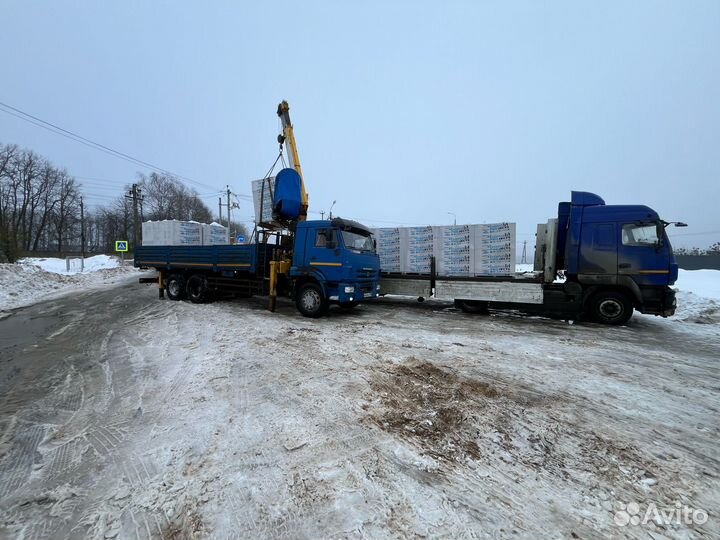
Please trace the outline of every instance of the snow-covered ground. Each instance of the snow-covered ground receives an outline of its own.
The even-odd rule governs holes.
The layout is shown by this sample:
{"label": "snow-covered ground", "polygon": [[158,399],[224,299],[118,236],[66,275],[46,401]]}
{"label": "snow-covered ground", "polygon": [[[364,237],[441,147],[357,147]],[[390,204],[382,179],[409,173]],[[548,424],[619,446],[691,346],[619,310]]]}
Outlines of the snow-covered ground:
{"label": "snow-covered ground", "polygon": [[687,322],[704,323],[720,323],[720,271],[714,270],[680,270],[678,280],[674,286],[678,291],[677,296],[678,308],[674,317],[668,320],[679,320]]}
{"label": "snow-covered ground", "polygon": [[6,312],[13,309],[82,290],[112,285],[136,272],[132,266],[122,265],[116,257],[103,255],[85,258],[84,271],[80,272],[80,260],[72,260],[71,271],[67,272],[65,259],[55,258],[24,258],[16,264],[0,264],[0,317]]}
{"label": "snow-covered ground", "polygon": [[[638,314],[628,327],[617,328],[503,314],[474,317],[437,302],[382,301],[347,311],[333,308],[326,319],[303,319],[289,302],[281,302],[275,315],[258,299],[219,302],[207,305],[157,300],[155,288],[134,283],[36,304],[0,321],[0,538],[44,539],[105,538],[129,539],[344,538],[711,538],[720,531],[718,473],[720,324],[711,318],[695,320],[688,309],[670,320]],[[711,513],[706,523],[617,525],[630,503],[674,511],[678,505]],[[679,297],[692,299],[693,313],[718,307],[711,297],[720,272],[682,272]]]}

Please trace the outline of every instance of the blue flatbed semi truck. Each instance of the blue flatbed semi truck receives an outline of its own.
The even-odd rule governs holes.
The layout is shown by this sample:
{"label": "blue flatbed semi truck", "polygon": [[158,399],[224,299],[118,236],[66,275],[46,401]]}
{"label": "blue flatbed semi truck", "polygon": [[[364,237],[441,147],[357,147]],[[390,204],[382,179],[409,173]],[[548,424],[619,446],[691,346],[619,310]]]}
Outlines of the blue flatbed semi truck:
{"label": "blue flatbed semi truck", "polygon": [[[678,269],[665,229],[670,223],[662,220],[656,211],[644,205],[606,205],[602,197],[586,192],[572,192],[571,201],[559,203],[557,216],[538,226],[537,233],[534,271],[507,276],[486,276],[458,277],[438,275],[433,271],[424,276],[382,273],[381,293],[454,301],[456,306],[467,312],[485,312],[489,309],[509,309],[567,319],[582,319],[617,325],[626,323],[634,311],[666,317],[674,314],[676,307],[675,292],[671,287],[677,279]],[[564,277],[563,281],[558,280],[559,271]],[[677,227],[686,225],[676,222]]]}
{"label": "blue flatbed semi truck", "polygon": [[[296,224],[291,234],[273,234],[268,236],[268,241],[244,245],[188,246],[143,246],[136,248],[134,261],[135,267],[156,268],[160,298],[166,293],[171,300],[187,299],[195,303],[207,302],[219,296],[270,296],[273,310],[275,296],[286,296],[295,300],[298,309],[304,316],[319,317],[326,312],[330,304],[351,308],[378,295],[380,269],[371,231],[357,222],[337,218],[330,220],[303,221]],[[276,273],[271,269],[287,264]]]}

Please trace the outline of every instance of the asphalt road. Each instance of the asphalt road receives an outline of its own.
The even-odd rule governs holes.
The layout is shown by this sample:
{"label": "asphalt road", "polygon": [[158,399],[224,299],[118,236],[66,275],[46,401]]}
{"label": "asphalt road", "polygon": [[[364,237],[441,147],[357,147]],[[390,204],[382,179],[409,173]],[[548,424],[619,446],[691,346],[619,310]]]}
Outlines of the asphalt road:
{"label": "asphalt road", "polygon": [[[137,419],[137,411],[120,408],[122,377],[131,375],[123,361],[122,341],[112,339],[127,333],[134,320],[158,314],[159,305],[155,296],[135,279],[109,289],[76,294],[18,309],[0,322],[0,508],[22,508],[22,517],[17,518],[12,512],[3,516],[11,525],[4,536],[0,521],[0,538],[12,538],[16,518],[23,522],[24,538],[63,538],[84,537],[88,529],[77,530],[75,503],[80,493],[102,492],[104,488],[96,473],[107,456],[123,439],[126,424]],[[77,493],[47,495],[54,487],[71,485]],[[119,361],[112,374],[107,366],[109,357]]]}

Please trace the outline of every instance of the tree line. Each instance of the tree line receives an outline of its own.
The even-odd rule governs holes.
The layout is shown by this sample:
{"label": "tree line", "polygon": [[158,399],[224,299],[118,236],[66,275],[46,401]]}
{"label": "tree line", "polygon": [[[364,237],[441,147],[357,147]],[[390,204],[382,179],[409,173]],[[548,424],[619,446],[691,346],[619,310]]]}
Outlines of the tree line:
{"label": "tree line", "polygon": [[[85,237],[85,251],[90,254],[114,251],[114,241],[126,239],[132,243],[135,231],[134,202],[130,196],[131,186],[126,185],[115,201],[89,210],[83,203],[83,187],[66,169],[57,167],[48,160],[31,150],[23,149],[13,144],[0,144],[0,260],[14,261],[25,252],[42,251],[53,251],[59,254],[81,252],[81,238]],[[212,222],[211,211],[198,196],[197,192],[170,175],[153,173],[147,175],[138,173],[136,181],[140,195],[137,199],[140,221],[173,219]]]}
{"label": "tree line", "polygon": [[674,248],[672,252],[676,255],[720,255],[720,242],[716,242],[706,249],[696,248],[698,247],[688,248]]}

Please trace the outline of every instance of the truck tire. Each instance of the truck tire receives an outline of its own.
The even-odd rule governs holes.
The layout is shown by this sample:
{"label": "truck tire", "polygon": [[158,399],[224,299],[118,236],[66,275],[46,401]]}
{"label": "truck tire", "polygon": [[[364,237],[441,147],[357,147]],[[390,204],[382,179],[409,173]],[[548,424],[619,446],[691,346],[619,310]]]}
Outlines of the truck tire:
{"label": "truck tire", "polygon": [[210,294],[205,276],[198,274],[194,274],[187,280],[186,291],[188,299],[193,303],[204,303],[208,301]]}
{"label": "truck tire", "polygon": [[186,284],[184,276],[180,274],[171,274],[167,279],[165,286],[168,298],[177,301],[186,298]]}
{"label": "truck tire", "polygon": [[489,314],[488,302],[484,301],[462,300],[455,299],[454,306],[459,309],[464,313],[483,314]]}
{"label": "truck tire", "polygon": [[296,305],[299,312],[305,317],[318,318],[327,312],[329,305],[328,301],[325,297],[320,286],[314,283],[306,283],[300,287],[296,297]]}
{"label": "truck tire", "polygon": [[591,317],[597,322],[610,325],[623,325],[630,319],[633,313],[633,307],[632,303],[627,296],[620,292],[614,291],[608,291],[595,294],[590,300],[589,304]]}

